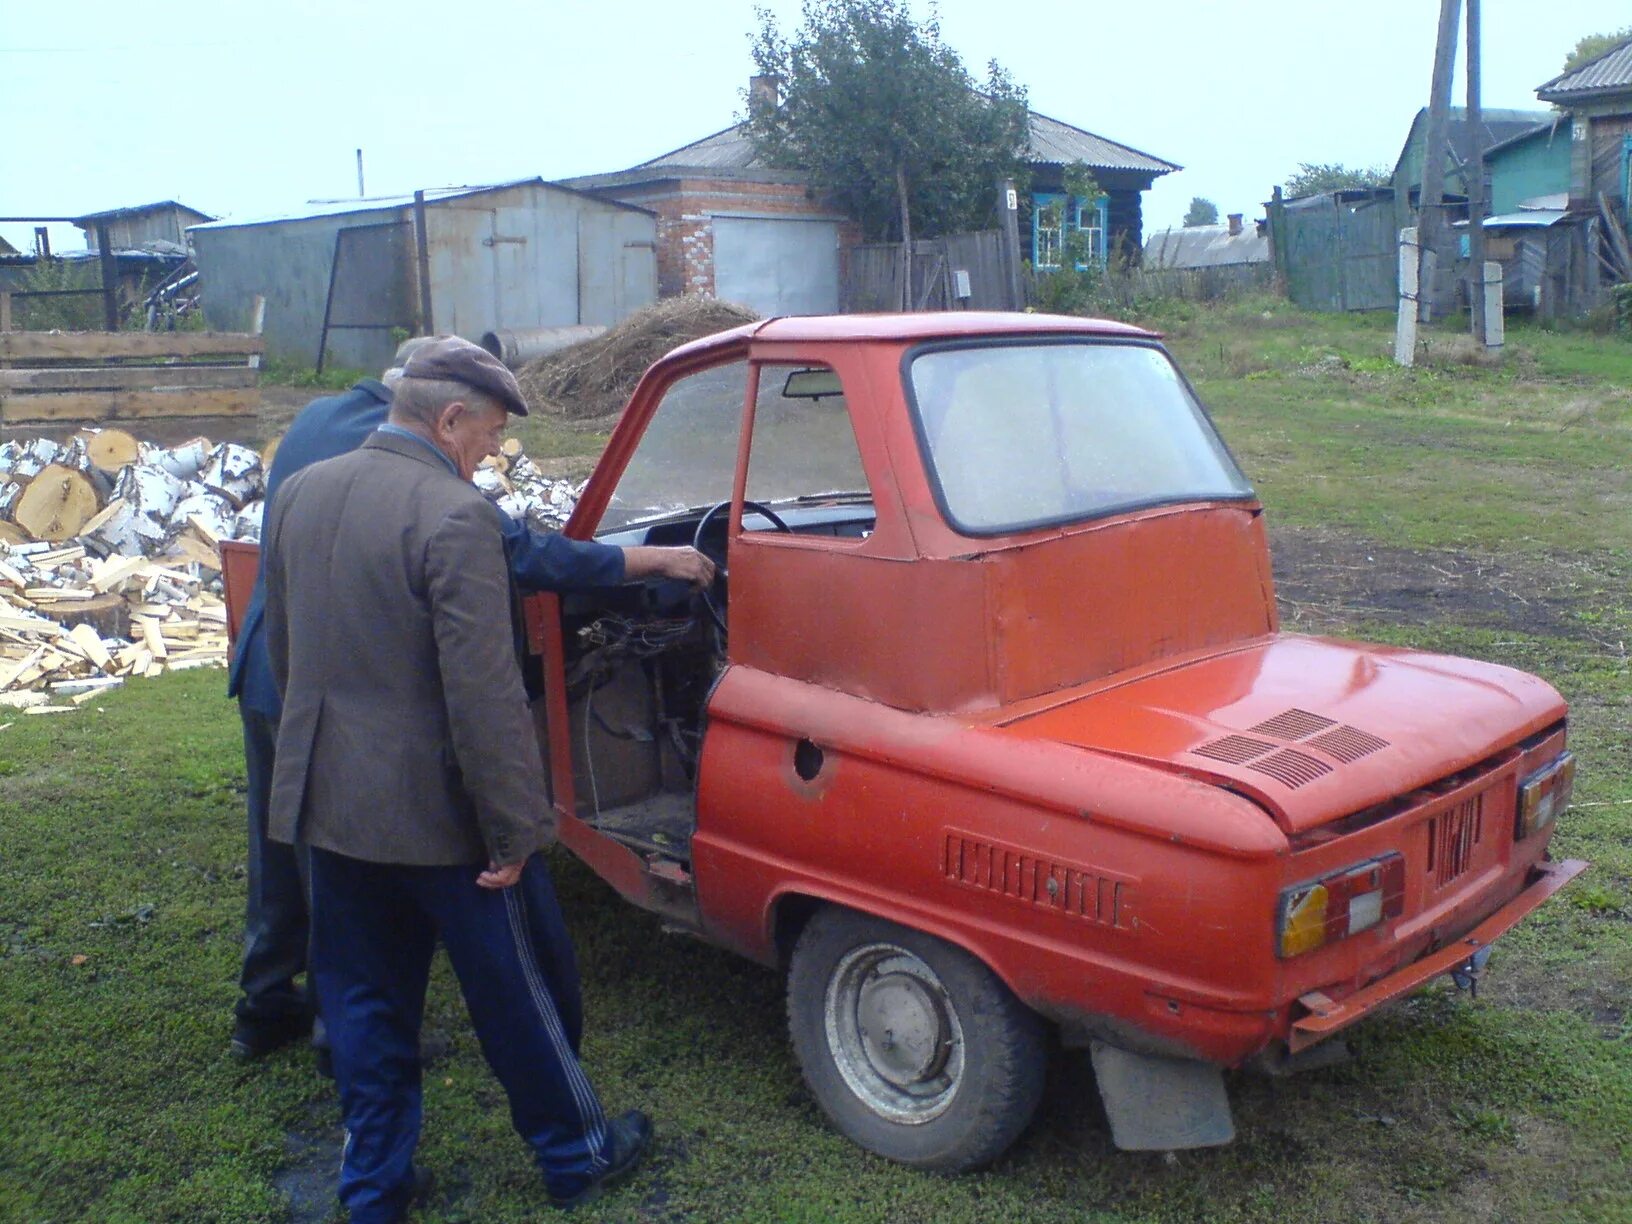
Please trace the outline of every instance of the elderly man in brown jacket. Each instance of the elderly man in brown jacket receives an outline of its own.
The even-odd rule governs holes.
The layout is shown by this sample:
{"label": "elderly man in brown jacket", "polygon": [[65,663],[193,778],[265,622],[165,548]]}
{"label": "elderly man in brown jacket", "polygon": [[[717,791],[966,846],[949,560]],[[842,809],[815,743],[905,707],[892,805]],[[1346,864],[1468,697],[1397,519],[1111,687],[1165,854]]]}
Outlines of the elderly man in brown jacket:
{"label": "elderly man in brown jacket", "polygon": [[[402,1218],[414,1192],[413,1152],[421,1119],[418,1036],[432,951],[439,936],[450,956],[485,1056],[509,1096],[513,1124],[535,1153],[553,1203],[574,1206],[637,1163],[650,1141],[650,1121],[636,1110],[608,1121],[579,1061],[576,968],[548,874],[534,854],[554,839],[544,779],[514,646],[511,593],[497,514],[469,480],[482,458],[496,450],[509,413],[526,414],[525,401],[511,373],[479,347],[451,337],[419,349],[405,366],[387,424],[354,452],[313,465],[289,479],[270,510],[266,529],[267,637],[274,678],[283,696],[269,822],[272,837],[311,848],[312,971],[330,1040],[347,1133],[339,1193],[356,1224]],[[690,549],[621,549],[624,579],[659,574],[707,584],[711,563]],[[608,546],[584,544],[585,574],[605,579]]]}

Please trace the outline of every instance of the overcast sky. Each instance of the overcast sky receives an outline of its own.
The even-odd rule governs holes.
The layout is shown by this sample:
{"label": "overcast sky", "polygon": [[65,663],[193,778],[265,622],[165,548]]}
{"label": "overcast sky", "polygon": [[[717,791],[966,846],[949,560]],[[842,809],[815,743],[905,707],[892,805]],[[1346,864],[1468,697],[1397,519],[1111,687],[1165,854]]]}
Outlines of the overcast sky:
{"label": "overcast sky", "polygon": [[[753,0],[487,0],[479,6],[423,2],[171,0],[157,7],[88,0],[67,5],[11,0],[0,6],[0,215],[71,215],[172,197],[208,213],[239,219],[283,213],[311,199],[356,195],[355,148],[364,149],[367,193],[619,170],[734,123],[751,65],[748,35],[755,23]],[[1300,161],[1393,165],[1414,111],[1426,101],[1438,7],[1434,0],[1274,0],[1268,3],[1149,0],[1137,5],[943,0],[943,33],[977,75],[994,58],[1028,88],[1034,109],[1184,166],[1146,195],[1146,229],[1178,223],[1193,195],[1251,215]],[[1484,105],[1537,108],[1533,88],[1555,74],[1578,37],[1632,21],[1626,0],[1484,0]],[[786,30],[798,22],[799,0],[768,0]],[[11,225],[0,232],[27,250],[30,227]]]}

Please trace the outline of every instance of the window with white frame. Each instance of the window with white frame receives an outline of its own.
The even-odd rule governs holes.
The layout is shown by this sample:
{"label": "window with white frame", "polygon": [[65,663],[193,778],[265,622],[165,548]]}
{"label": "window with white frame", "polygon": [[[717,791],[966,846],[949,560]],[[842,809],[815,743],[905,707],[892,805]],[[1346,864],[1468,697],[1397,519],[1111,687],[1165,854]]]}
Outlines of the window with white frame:
{"label": "window with white frame", "polygon": [[[1057,193],[1039,193],[1033,197],[1033,267],[1041,271],[1056,270],[1061,266],[1067,238],[1080,233],[1085,239],[1085,251],[1089,258],[1102,264],[1106,261],[1106,241],[1108,202],[1106,196],[1086,206],[1076,198]],[[1079,268],[1086,267],[1086,263],[1079,263]]]}

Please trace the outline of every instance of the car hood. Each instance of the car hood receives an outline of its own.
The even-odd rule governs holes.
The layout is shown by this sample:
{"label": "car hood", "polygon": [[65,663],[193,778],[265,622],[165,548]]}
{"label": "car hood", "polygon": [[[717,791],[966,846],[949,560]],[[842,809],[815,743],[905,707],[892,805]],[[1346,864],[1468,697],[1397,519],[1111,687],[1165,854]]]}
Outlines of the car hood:
{"label": "car hood", "polygon": [[1003,732],[1108,752],[1210,780],[1252,796],[1289,834],[1306,831],[1457,772],[1563,718],[1567,710],[1557,691],[1539,678],[1510,668],[1447,656],[1336,640],[1285,635],[1158,669],[1107,688],[1054,694],[997,720]]}

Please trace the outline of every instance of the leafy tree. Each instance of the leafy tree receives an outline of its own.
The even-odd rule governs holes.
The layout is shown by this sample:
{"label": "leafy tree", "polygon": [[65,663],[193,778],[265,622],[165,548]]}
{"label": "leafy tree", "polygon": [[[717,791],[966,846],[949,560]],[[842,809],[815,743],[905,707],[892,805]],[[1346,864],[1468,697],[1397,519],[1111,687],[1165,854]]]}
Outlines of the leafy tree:
{"label": "leafy tree", "polygon": [[756,10],[760,27],[751,44],[758,73],[777,79],[781,97],[774,107],[749,97],[747,124],[750,137],[768,164],[804,170],[813,187],[858,220],[867,238],[903,241],[979,227],[989,219],[997,177],[1020,175],[1027,136],[1026,93],[993,61],[978,86],[955,51],[943,42],[937,17],[914,21],[904,0],[804,0],[800,29],[785,38],[769,10]]}
{"label": "leafy tree", "polygon": [[1384,166],[1351,169],[1339,163],[1325,164],[1299,163],[1298,169],[1284,184],[1284,194],[1290,198],[1338,190],[1383,186],[1390,181],[1390,171]]}
{"label": "leafy tree", "polygon": [[1192,227],[1212,225],[1218,224],[1218,207],[1211,201],[1201,197],[1193,197],[1188,210],[1183,219],[1183,227]]}
{"label": "leafy tree", "polygon": [[1632,37],[1632,25],[1613,32],[1588,35],[1580,39],[1565,60],[1562,71],[1568,73],[1605,53],[1621,43]]}

